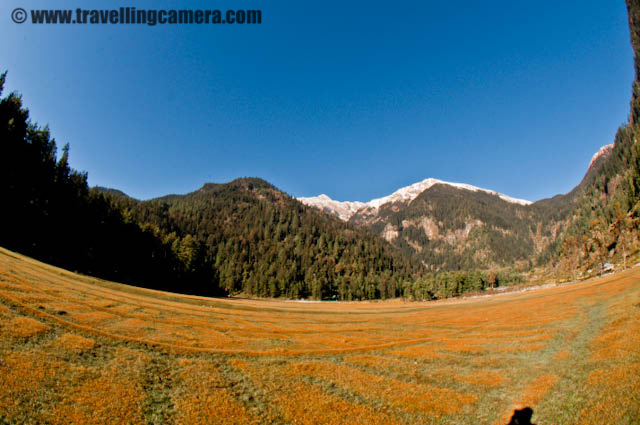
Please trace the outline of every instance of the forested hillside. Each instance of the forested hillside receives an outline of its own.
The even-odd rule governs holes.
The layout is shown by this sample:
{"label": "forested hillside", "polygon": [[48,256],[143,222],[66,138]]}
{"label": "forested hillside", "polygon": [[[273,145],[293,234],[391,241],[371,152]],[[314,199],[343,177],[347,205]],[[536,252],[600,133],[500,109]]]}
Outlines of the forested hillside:
{"label": "forested hillside", "polygon": [[571,217],[571,223],[558,248],[555,256],[559,271],[574,275],[579,271],[590,269],[598,269],[604,262],[617,261],[625,264],[628,256],[637,252],[639,248],[638,234],[640,227],[640,146],[637,139],[640,134],[640,83],[638,79],[640,74],[640,2],[633,0],[627,0],[631,38],[635,59],[635,76],[629,122],[618,130],[612,152],[606,159],[578,201],[578,206]]}
{"label": "forested hillside", "polygon": [[432,271],[450,271],[480,269],[492,269],[517,266],[531,269],[535,265],[548,265],[557,252],[578,200],[593,185],[612,152],[608,150],[589,165],[583,180],[571,192],[527,205],[507,201],[494,194],[479,190],[470,190],[446,183],[438,184],[429,187],[413,199],[386,203],[377,208],[363,208],[349,218],[349,223],[366,229],[381,236],[400,249],[408,256],[414,257]]}
{"label": "forested hillside", "polygon": [[527,220],[530,216],[526,206],[510,203],[490,194],[459,189],[445,184],[436,184],[423,192],[415,199],[410,202],[386,204],[380,207],[375,216],[369,216],[366,211],[353,216],[350,221],[381,235],[404,251],[408,255],[413,255],[433,270],[467,270],[479,267],[502,266],[528,259],[533,250],[531,234],[536,225]]}
{"label": "forested hillside", "polygon": [[305,206],[266,182],[256,178],[242,178],[226,184],[206,184],[199,190],[186,195],[173,195],[149,201],[140,202],[112,193],[125,215],[145,229],[152,231],[169,244],[180,243],[179,255],[192,270],[211,269],[212,278],[227,293],[243,293],[268,297],[363,299],[395,297],[399,294],[399,282],[419,272],[421,268],[406,259],[383,240],[365,231],[356,229],[333,217]]}
{"label": "forested hillside", "polygon": [[[13,92],[0,99],[0,139],[4,163],[0,170],[0,197],[2,204],[0,211],[0,245],[66,268],[101,277],[150,287],[191,292],[199,290],[193,286],[202,278],[188,269],[172,247],[148,231],[125,219],[119,209],[100,193],[88,189],[87,174],[71,169],[68,162],[70,148],[66,145],[58,158],[56,144],[47,127],[43,128],[30,121],[28,110],[23,106],[21,97]],[[6,76],[5,72],[0,78],[0,96],[3,89]]]}
{"label": "forested hillside", "polygon": [[[145,202],[135,201],[116,189],[88,189],[87,174],[70,169],[68,145],[58,157],[57,146],[47,127],[42,128],[31,121],[19,95],[12,93],[0,99],[0,137],[5,165],[0,168],[0,196],[3,201],[0,220],[0,245],[66,268],[101,277],[154,288],[204,295],[242,293],[260,296],[272,296],[356,299],[396,297],[400,292],[399,282],[417,274],[421,269],[379,238],[305,206],[264,181],[257,179],[240,179],[228,184],[206,184],[202,189],[187,195],[175,195]],[[0,77],[0,96],[6,77],[6,73]]]}

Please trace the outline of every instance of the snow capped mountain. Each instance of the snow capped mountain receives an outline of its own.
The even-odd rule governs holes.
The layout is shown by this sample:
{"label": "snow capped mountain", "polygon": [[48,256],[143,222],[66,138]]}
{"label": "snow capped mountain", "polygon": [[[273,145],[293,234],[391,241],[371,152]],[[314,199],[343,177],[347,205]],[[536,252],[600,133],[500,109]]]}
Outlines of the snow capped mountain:
{"label": "snow capped mountain", "polygon": [[303,203],[337,215],[341,219],[346,221],[359,211],[369,208],[378,209],[383,205],[390,203],[401,202],[409,202],[415,199],[423,192],[436,184],[442,184],[451,186],[461,189],[475,192],[479,191],[494,195],[499,197],[505,201],[522,205],[530,205],[530,201],[510,197],[506,195],[490,190],[481,188],[467,184],[459,183],[453,183],[431,178],[422,181],[400,189],[385,197],[374,199],[365,203],[361,202],[339,201],[333,200],[324,194],[315,197],[299,198],[297,199]]}
{"label": "snow capped mountain", "polygon": [[341,220],[346,221],[358,211],[366,206],[366,204],[361,202],[337,201],[332,199],[324,194],[314,197],[302,197],[297,199],[304,204],[318,208],[324,211],[332,213],[338,216]]}
{"label": "snow capped mountain", "polygon": [[[437,184],[442,184],[460,189],[475,192],[482,192],[497,196],[504,201],[525,206],[531,204],[531,201],[511,197],[491,190],[478,187],[469,184],[449,182],[432,178],[427,179],[399,189],[387,196],[379,198],[373,199],[367,202],[351,201],[340,201],[334,200],[325,194],[313,197],[301,197],[297,199],[304,204],[315,207],[338,216],[341,220],[346,221],[358,213],[363,211],[369,215],[375,214],[380,207],[386,204],[399,202],[408,203],[415,199],[426,190]],[[588,171],[601,158],[611,153],[614,145],[610,144],[602,147],[594,154],[589,164]]]}
{"label": "snow capped mountain", "polygon": [[400,189],[388,196],[372,200],[367,203],[367,205],[376,208],[390,202],[402,202],[411,201],[421,194],[423,192],[436,184],[443,184],[466,190],[475,192],[480,191],[494,195],[495,195],[508,202],[516,203],[522,205],[528,205],[532,203],[526,200],[518,199],[490,190],[481,188],[467,184],[461,183],[456,183],[448,182],[432,178],[429,178],[422,181]]}
{"label": "snow capped mountain", "polygon": [[614,145],[613,144],[609,144],[604,146],[599,149],[599,151],[594,154],[589,164],[589,168],[601,157],[604,155],[608,154],[612,150]]}

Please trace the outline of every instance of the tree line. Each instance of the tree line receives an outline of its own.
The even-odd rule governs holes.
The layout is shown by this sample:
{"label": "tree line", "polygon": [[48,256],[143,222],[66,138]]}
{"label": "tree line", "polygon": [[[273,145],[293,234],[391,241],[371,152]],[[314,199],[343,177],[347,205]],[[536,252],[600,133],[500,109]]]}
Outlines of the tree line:
{"label": "tree line", "polygon": [[69,145],[65,146],[59,155],[57,144],[47,128],[32,122],[20,96],[14,92],[2,97],[7,72],[0,76],[0,134],[4,163],[0,170],[0,197],[3,201],[0,219],[0,245],[61,267],[102,278],[153,288],[204,295],[239,294],[273,297],[346,299],[369,299],[399,296],[399,282],[418,274],[420,267],[379,238],[305,206],[262,180],[242,179],[223,185],[209,184],[190,195],[172,196],[141,202],[112,190],[89,189],[87,173],[78,172],[69,166]]}
{"label": "tree line", "polygon": [[402,298],[420,301],[434,300],[455,297],[470,293],[476,293],[495,288],[515,285],[524,281],[523,275],[511,269],[504,269],[495,271],[479,270],[457,271],[448,271],[436,273],[427,273],[414,280],[409,280],[402,282],[401,289]]}
{"label": "tree line", "polygon": [[112,195],[127,216],[144,228],[148,228],[164,238],[175,238],[191,241],[182,254],[195,269],[207,269],[216,286],[230,294],[245,294],[263,297],[279,297],[354,300],[397,297],[399,293],[399,280],[418,274],[422,267],[406,258],[385,241],[365,231],[354,228],[333,217],[306,206],[262,180],[255,178],[242,178],[226,184],[206,184],[199,190],[186,195],[177,195],[141,202],[118,195]]}
{"label": "tree line", "polygon": [[[2,204],[0,211],[0,245],[61,267],[103,278],[150,287],[188,292],[201,291],[194,286],[202,277],[193,271],[180,255],[184,241],[167,240],[160,237],[150,229],[141,226],[124,216],[122,211],[108,196],[88,188],[87,175],[69,167],[69,145],[63,146],[61,156],[47,126],[41,127],[29,120],[29,112],[22,104],[22,98],[15,92],[0,98],[0,138],[3,156],[3,165],[0,169],[0,197]],[[7,73],[0,74],[0,96],[2,96]]]}
{"label": "tree line", "polygon": [[640,147],[636,141],[640,135],[640,126],[631,122],[619,128],[616,136],[613,150],[579,201],[577,208],[566,233],[556,250],[555,260],[560,272],[575,277],[577,273],[589,270],[598,270],[604,262],[618,261],[625,264],[629,255],[636,253],[640,247],[638,236],[640,229]]}

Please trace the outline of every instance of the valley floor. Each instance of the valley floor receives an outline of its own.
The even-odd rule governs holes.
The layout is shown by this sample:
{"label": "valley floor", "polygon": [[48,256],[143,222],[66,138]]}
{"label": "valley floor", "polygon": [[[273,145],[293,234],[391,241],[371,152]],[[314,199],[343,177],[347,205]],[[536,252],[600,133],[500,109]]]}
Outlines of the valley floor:
{"label": "valley floor", "polygon": [[515,409],[532,407],[536,424],[640,424],[640,268],[576,284],[500,296],[430,302],[296,303],[266,300],[211,299],[147,290],[77,275],[0,248],[0,423],[50,423],[317,424],[507,424]]}

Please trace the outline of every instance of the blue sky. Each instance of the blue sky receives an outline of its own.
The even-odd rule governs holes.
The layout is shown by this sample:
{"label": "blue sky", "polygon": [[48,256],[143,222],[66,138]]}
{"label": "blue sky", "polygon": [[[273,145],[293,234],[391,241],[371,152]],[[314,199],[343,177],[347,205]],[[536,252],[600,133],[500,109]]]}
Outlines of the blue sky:
{"label": "blue sky", "polygon": [[[325,193],[335,199],[366,201],[428,177],[467,183],[534,201],[568,191],[581,180],[592,155],[599,147],[612,142],[618,126],[627,121],[633,71],[624,0],[452,1],[343,2],[273,1],[69,1],[4,0],[0,5],[0,67],[9,71],[6,91],[20,91],[34,121],[49,125],[59,145],[69,142],[72,167],[88,172],[90,184],[118,188],[139,199],[195,190],[205,182],[226,182],[241,176],[260,176],[293,196],[309,196]],[[37,9],[114,8],[122,6],[161,9],[262,9],[264,23],[252,26],[212,25],[16,25],[10,17],[13,8]]]}

